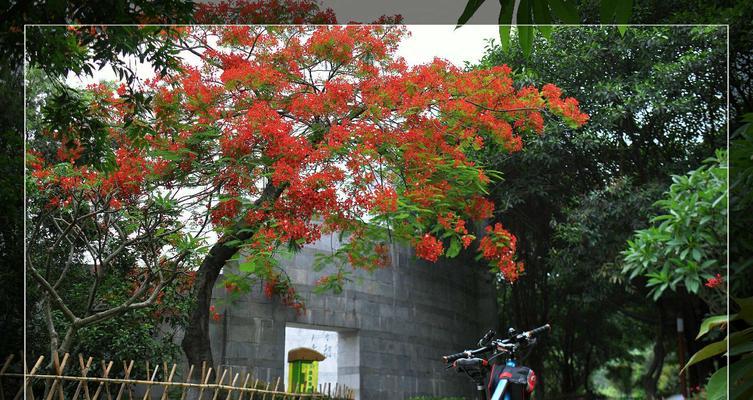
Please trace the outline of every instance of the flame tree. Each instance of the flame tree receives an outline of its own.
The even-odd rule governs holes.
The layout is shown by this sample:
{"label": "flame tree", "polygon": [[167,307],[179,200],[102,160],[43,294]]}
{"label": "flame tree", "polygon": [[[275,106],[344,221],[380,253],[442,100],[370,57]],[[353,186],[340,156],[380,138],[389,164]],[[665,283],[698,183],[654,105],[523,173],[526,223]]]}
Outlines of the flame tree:
{"label": "flame tree", "polygon": [[[138,92],[126,84],[116,88],[100,85],[89,88],[90,104],[102,126],[74,124],[42,132],[34,143],[45,143],[47,152],[29,146],[30,219],[49,238],[42,247],[31,241],[28,262],[30,273],[49,299],[50,307],[61,309],[73,328],[152,303],[167,283],[183,275],[191,275],[194,302],[182,346],[191,364],[212,360],[208,333],[211,292],[225,263],[242,255],[241,275],[228,277],[227,287],[244,289],[250,277],[266,281],[265,291],[304,313],[294,288],[275,262],[274,251],[282,246],[298,248],[336,230],[349,238],[327,261],[334,270],[316,283],[324,289],[340,289],[353,268],[372,269],[386,264],[385,243],[394,240],[411,244],[419,258],[432,262],[442,256],[453,257],[477,240],[480,257],[513,282],[524,266],[514,259],[516,238],[497,223],[478,239],[468,223],[488,219],[495,208],[484,196],[495,173],[474,161],[479,153],[500,154],[521,151],[524,135],[543,133],[544,116],[553,116],[576,128],[587,121],[574,98],[563,98],[560,89],[548,83],[541,88],[515,85],[507,65],[466,72],[440,59],[411,68],[394,52],[407,31],[399,27],[365,26],[277,27],[189,27],[167,36],[186,56],[180,69],[145,81]],[[71,254],[81,249],[100,275],[122,251],[135,256],[134,293],[125,303],[107,310],[90,309],[84,317],[67,311],[49,271],[51,247],[69,246]],[[138,95],[150,106],[137,108],[129,98]]]}

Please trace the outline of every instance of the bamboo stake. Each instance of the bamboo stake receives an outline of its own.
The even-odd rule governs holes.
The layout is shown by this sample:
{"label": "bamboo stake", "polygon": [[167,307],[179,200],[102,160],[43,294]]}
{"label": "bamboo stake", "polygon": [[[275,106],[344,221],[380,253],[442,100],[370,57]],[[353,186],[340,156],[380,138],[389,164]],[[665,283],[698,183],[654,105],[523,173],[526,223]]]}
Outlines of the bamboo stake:
{"label": "bamboo stake", "polygon": [[275,400],[275,394],[280,393],[278,391],[278,390],[281,378],[279,376],[276,380],[276,382],[273,391],[274,393],[276,393],[272,395],[272,400]]}
{"label": "bamboo stake", "polygon": [[[112,397],[109,388],[111,387],[110,386],[109,382],[106,382],[104,386],[106,395],[108,400],[112,400]],[[104,360],[103,359],[101,362],[104,371],[106,364]],[[111,360],[110,364],[111,366],[113,362]],[[109,375],[109,368],[107,368],[108,372]],[[65,400],[63,399],[58,399],[61,400]]]}
{"label": "bamboo stake", "polygon": [[2,380],[5,374],[5,372],[10,365],[15,356],[15,354],[10,354],[6,359],[6,360],[3,366],[0,370],[0,400],[5,400],[5,397]]}
{"label": "bamboo stake", "polygon": [[6,373],[5,372],[14,358],[15,356],[15,354],[10,354],[6,359],[6,360],[2,368],[1,370],[0,368],[0,375],[4,375]]}
{"label": "bamboo stake", "polygon": [[[63,358],[62,363],[59,359],[59,355],[56,351],[53,355],[53,366],[55,370],[56,376],[61,377],[62,373],[69,358],[69,353],[66,353]],[[46,400],[51,400],[56,390],[58,391],[58,396],[59,400],[64,400],[64,394],[62,388],[62,382],[59,378],[54,380],[51,386],[48,394]]]}
{"label": "bamboo stake", "polygon": [[[146,374],[145,379],[146,377],[147,382],[152,374],[149,361],[146,361],[145,364],[146,371],[145,369]],[[150,390],[148,385],[147,387],[147,391]],[[146,395],[146,392],[145,393]]]}
{"label": "bamboo stake", "polygon": [[265,388],[265,392],[263,393],[262,400],[266,400],[267,391],[268,391],[270,384],[268,381]]}
{"label": "bamboo stake", "polygon": [[[44,380],[45,384],[45,388],[42,397],[46,400],[50,400],[55,388],[56,388],[57,381],[53,380],[51,385],[47,380]],[[53,368],[52,373],[57,375],[57,369],[59,365],[60,360],[59,359],[59,355],[56,350],[52,354],[52,360],[51,364]]]}
{"label": "bamboo stake", "polygon": [[98,381],[100,382],[92,398],[92,400],[97,400],[98,397],[101,392],[104,383],[107,382],[107,378],[109,377],[109,371],[113,364],[113,361],[111,361],[106,366],[103,362],[103,373],[102,378],[106,379]]}
{"label": "bamboo stake", "polygon": [[[189,369],[189,371],[186,378],[186,383],[189,383],[191,379],[194,369],[194,365],[191,365]],[[182,390],[180,400],[185,400],[186,396],[187,387],[184,386]]]}
{"label": "bamboo stake", "polygon": [[[129,400],[133,400],[133,384],[129,382],[128,387],[128,398]],[[134,364],[134,360],[131,360],[130,366]]]}
{"label": "bamboo stake", "polygon": [[[155,380],[158,372],[159,371],[159,367],[155,366],[155,367],[151,376],[151,378],[146,384],[146,391],[142,400],[152,399],[151,398],[151,388],[154,383]],[[147,361],[147,375],[149,372],[149,365]]]}
{"label": "bamboo stake", "polygon": [[199,383],[203,382],[205,378],[205,375],[207,371],[206,368],[207,368],[206,361],[203,361],[202,363],[202,367],[201,374],[199,378]]}
{"label": "bamboo stake", "polygon": [[218,374],[219,378],[216,383],[213,395],[212,400],[217,400],[220,390],[220,388],[225,377],[227,373],[227,368],[224,368],[222,374],[220,375]]}
{"label": "bamboo stake", "polygon": [[[236,373],[233,378],[231,384],[230,382],[230,386],[234,388],[237,382],[239,375],[240,374]],[[234,390],[228,390],[227,397],[226,395],[225,400],[231,400],[231,396]]]}
{"label": "bamboo stake", "polygon": [[[123,363],[124,367],[124,380],[128,380],[130,376],[130,373],[134,364],[134,360],[130,360],[130,364],[126,364],[125,360]],[[120,387],[118,392],[116,396],[116,400],[120,400],[127,384],[126,382],[123,382]]]}
{"label": "bamboo stake", "polygon": [[[90,369],[92,361],[93,361],[93,357],[89,357],[86,364],[84,362],[83,355],[79,353],[79,366],[80,364],[82,378],[86,378]],[[82,388],[84,388],[84,393],[87,400],[89,400],[88,382],[84,380],[78,382],[78,384],[72,400],[77,400],[79,395]]]}
{"label": "bamboo stake", "polygon": [[[176,364],[173,364],[172,368],[168,376],[166,381],[164,381],[163,389],[163,393],[161,399],[162,400],[166,400],[168,397],[168,389],[172,382],[177,366]],[[165,372],[167,375],[167,365],[168,364],[164,363]]]}
{"label": "bamboo stake", "polygon": [[253,389],[254,390],[249,393],[251,393],[251,397],[250,400],[253,400],[255,396],[256,390],[258,383],[259,378],[256,378],[254,382]]}
{"label": "bamboo stake", "polygon": [[204,390],[209,380],[210,375],[211,377],[212,367],[209,367],[207,371],[207,373],[206,377],[203,377],[203,384],[200,389],[198,400],[202,400],[203,396]]}
{"label": "bamboo stake", "polygon": [[[244,388],[246,388],[249,380],[250,378],[250,373],[246,373],[246,376],[243,383],[241,387]],[[242,389],[240,392],[239,390],[239,395],[237,400],[242,400],[245,393],[244,389],[243,391]]]}
{"label": "bamboo stake", "polygon": [[[43,361],[45,357],[44,356],[40,356],[37,361],[32,368],[26,375],[25,380],[24,378],[23,383],[14,397],[14,400],[19,400],[24,392],[25,388],[30,384],[32,380],[34,375]],[[29,389],[30,396],[32,400],[34,399],[33,391]],[[27,367],[26,361],[22,359],[25,372]]]}
{"label": "bamboo stake", "polygon": [[[19,390],[14,398],[15,399],[21,396],[25,389],[27,385],[26,379],[31,379],[28,369],[28,365],[22,355],[22,360],[21,358],[22,366],[22,383]],[[31,397],[33,398],[33,390],[30,390]],[[41,363],[41,360],[37,360],[37,364]]]}

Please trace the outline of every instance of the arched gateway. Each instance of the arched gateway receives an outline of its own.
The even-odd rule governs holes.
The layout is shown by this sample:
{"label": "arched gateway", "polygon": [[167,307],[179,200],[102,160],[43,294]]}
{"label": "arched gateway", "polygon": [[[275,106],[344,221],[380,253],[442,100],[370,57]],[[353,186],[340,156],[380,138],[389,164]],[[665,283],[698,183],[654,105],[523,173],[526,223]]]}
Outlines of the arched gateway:
{"label": "arched gateway", "polygon": [[[214,359],[219,363],[247,369],[259,378],[271,380],[284,375],[286,348],[286,327],[305,328],[336,332],[337,382],[356,390],[357,398],[363,400],[404,399],[415,395],[444,396],[469,394],[470,388],[466,380],[445,370],[439,357],[471,345],[489,328],[496,328],[497,314],[491,275],[482,268],[473,268],[461,257],[430,264],[416,259],[408,248],[396,245],[391,248],[391,266],[372,273],[358,271],[354,280],[340,295],[312,293],[313,282],[323,273],[314,272],[312,265],[317,253],[329,253],[337,243],[336,237],[325,236],[319,242],[306,246],[292,257],[279,260],[306,303],[306,312],[301,315],[274,300],[266,299],[259,286],[225,309],[225,318],[211,323],[210,332]],[[221,284],[213,293],[219,303],[227,294]]]}

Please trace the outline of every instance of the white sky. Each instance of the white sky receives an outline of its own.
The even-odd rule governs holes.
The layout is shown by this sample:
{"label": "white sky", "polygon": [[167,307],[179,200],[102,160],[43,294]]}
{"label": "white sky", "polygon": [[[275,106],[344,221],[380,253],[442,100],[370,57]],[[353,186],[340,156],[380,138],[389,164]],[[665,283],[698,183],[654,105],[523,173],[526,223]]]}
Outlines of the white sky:
{"label": "white sky", "polygon": [[[409,34],[402,42],[397,53],[404,58],[409,65],[416,65],[429,62],[436,57],[447,59],[456,65],[462,67],[465,61],[476,62],[483,56],[486,39],[498,38],[498,27],[494,25],[467,25],[457,29],[452,25],[408,25]],[[90,77],[81,78],[71,74],[67,80],[70,85],[82,87],[90,83],[96,83],[101,81],[116,80],[116,76],[110,68],[104,68]],[[139,72],[143,71],[142,79],[152,76],[152,69],[147,65],[135,66]]]}
{"label": "white sky", "polygon": [[457,29],[450,25],[414,25],[408,27],[412,35],[404,40],[399,49],[398,54],[406,59],[409,65],[414,65],[429,62],[435,57],[444,58],[459,66],[463,66],[465,61],[474,62],[480,60],[484,53],[484,48],[487,44],[486,39],[496,38],[498,44],[498,27],[494,25],[467,25]]}

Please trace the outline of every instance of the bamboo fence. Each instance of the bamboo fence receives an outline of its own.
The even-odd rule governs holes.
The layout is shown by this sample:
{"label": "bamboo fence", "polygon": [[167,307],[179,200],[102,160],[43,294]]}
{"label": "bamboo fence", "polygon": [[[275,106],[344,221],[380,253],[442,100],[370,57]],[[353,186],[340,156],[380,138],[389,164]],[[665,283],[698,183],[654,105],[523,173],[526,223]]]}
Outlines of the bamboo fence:
{"label": "bamboo fence", "polygon": [[[113,361],[101,361],[100,365],[93,364],[93,358],[78,355],[78,369],[70,355],[66,354],[61,358],[54,352],[51,363],[44,365],[45,356],[40,356],[29,370],[25,362],[22,373],[13,368],[14,354],[8,357],[0,370],[0,400],[20,400],[23,396],[27,400],[222,400],[355,400],[355,392],[346,386],[338,384],[320,384],[318,391],[305,393],[285,392],[281,386],[281,379],[277,378],[274,383],[254,378],[251,373],[234,372],[232,368],[219,368],[215,370],[204,363],[199,370],[193,366],[179,379],[177,364],[152,365],[145,363],[146,378],[136,378],[133,374],[135,361],[123,362],[123,368],[116,372]],[[15,393],[6,393],[5,387],[20,387]],[[99,371],[99,376],[90,373]]]}

